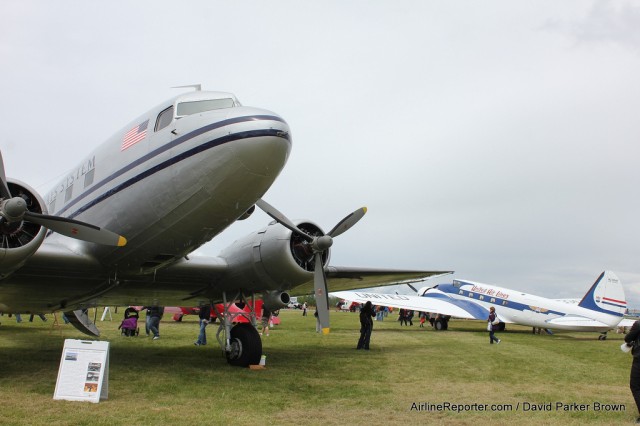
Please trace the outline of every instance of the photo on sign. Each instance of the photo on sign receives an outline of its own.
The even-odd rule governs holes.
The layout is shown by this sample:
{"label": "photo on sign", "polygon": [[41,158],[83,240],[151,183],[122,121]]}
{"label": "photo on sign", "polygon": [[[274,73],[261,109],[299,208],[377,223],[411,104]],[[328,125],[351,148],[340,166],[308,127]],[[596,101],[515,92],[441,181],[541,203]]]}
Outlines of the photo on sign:
{"label": "photo on sign", "polygon": [[97,392],[98,386],[98,384],[96,383],[85,383],[84,388],[84,392]]}
{"label": "photo on sign", "polygon": [[65,355],[65,360],[70,361],[77,361],[78,359],[78,353],[76,352],[67,352]]}
{"label": "photo on sign", "polygon": [[90,362],[88,365],[88,371],[94,371],[92,372],[100,371],[101,367],[102,364],[100,363]]}
{"label": "photo on sign", "polygon": [[98,381],[100,376],[99,373],[93,372],[88,372],[87,375],[86,380],[89,381],[97,382]]}

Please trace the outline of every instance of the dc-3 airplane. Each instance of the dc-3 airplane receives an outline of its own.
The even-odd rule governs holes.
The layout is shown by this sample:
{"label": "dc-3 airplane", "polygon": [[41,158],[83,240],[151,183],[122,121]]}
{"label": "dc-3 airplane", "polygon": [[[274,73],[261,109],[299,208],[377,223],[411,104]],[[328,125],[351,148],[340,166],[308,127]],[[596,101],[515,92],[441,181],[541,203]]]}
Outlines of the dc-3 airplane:
{"label": "dc-3 airplane", "polygon": [[[233,324],[227,309],[236,300],[247,300],[260,293],[266,305],[275,310],[287,304],[291,295],[315,294],[324,333],[329,331],[327,278],[334,290],[355,289],[401,282],[414,282],[444,271],[394,270],[328,266],[333,239],[352,227],[367,211],[359,208],[326,233],[312,221],[292,221],[262,199],[285,165],[293,145],[289,126],[281,116],[263,109],[243,106],[232,93],[197,91],[179,95],[144,113],[99,146],[43,198],[25,183],[7,178],[0,158],[0,311],[8,313],[36,313],[64,311],[78,329],[96,335],[100,333],[82,310],[96,306],[138,305],[193,306],[204,303],[223,303],[220,343],[230,364],[242,366],[258,363],[263,349],[253,313],[250,324]],[[247,219],[257,206],[275,219],[265,227],[237,241],[214,257],[187,257],[237,220]]]}
{"label": "dc-3 airplane", "polygon": [[505,324],[511,323],[546,329],[601,332],[600,340],[606,339],[606,332],[620,324],[627,307],[624,290],[618,277],[610,271],[605,271],[597,279],[582,299],[578,301],[550,299],[492,285],[463,280],[454,280],[449,284],[440,284],[431,288],[425,287],[418,289],[418,296],[344,291],[332,292],[337,297],[360,303],[371,301],[373,304],[440,314],[433,326],[438,330],[448,329],[448,316],[468,319],[487,320],[490,306],[495,307],[500,323],[499,327],[503,330]]}

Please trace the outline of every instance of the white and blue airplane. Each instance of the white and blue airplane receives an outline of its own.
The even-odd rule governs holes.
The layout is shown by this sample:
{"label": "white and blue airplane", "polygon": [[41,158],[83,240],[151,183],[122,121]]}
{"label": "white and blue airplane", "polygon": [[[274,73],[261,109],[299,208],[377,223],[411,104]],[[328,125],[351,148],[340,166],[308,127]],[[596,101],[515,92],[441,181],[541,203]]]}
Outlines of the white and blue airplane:
{"label": "white and blue airplane", "polygon": [[[627,307],[624,290],[619,279],[613,272],[605,271],[597,279],[583,298],[576,302],[568,299],[551,299],[524,293],[520,291],[466,280],[454,280],[449,284],[440,284],[430,288],[425,286],[418,291],[418,296],[350,291],[332,292],[336,297],[360,303],[370,301],[374,304],[435,314],[440,314],[433,325],[437,330],[448,329],[448,316],[468,319],[487,320],[489,315],[489,308],[494,306],[503,330],[505,324],[518,324],[548,330],[586,331],[606,333],[620,324]],[[605,339],[605,333],[599,338]]]}
{"label": "white and blue airplane", "polygon": [[[329,331],[327,280],[334,290],[356,289],[400,282],[415,282],[443,271],[401,270],[328,266],[333,239],[347,230],[365,215],[365,207],[352,212],[327,233],[311,220],[291,221],[262,199],[285,166],[293,144],[289,126],[282,116],[261,108],[245,106],[231,93],[198,90],[173,97],[140,115],[86,155],[49,193],[42,196],[27,184],[7,177],[0,157],[0,313],[28,313],[65,312],[75,326],[86,333],[100,334],[85,312],[88,307],[139,305],[179,306],[222,303],[225,316],[217,336],[230,365],[258,364],[262,351],[261,339],[255,328],[255,312],[251,313],[251,322],[234,325],[229,310],[235,300],[259,295],[272,310],[285,306],[292,295],[316,294],[319,317],[324,333]],[[232,244],[217,256],[199,257],[188,255],[238,220],[244,220],[254,212],[256,205],[276,220]],[[17,168],[17,161],[7,162]]]}

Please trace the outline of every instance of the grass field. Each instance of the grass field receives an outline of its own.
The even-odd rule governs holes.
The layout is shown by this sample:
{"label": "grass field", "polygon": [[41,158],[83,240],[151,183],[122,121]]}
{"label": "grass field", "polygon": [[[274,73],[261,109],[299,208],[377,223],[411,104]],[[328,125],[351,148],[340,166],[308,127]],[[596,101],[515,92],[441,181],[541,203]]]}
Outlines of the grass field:
{"label": "grass field", "polygon": [[359,334],[358,315],[344,312],[332,313],[332,332],[328,337],[315,334],[315,317],[301,315],[301,311],[281,311],[282,322],[263,341],[267,370],[258,371],[229,367],[214,339],[216,327],[208,327],[209,346],[194,347],[198,331],[197,318],[189,317],[179,324],[168,319],[161,323],[161,339],[154,341],[145,336],[125,338],[117,330],[122,314],[121,309],[112,322],[98,322],[102,340],[110,341],[109,399],[98,404],[52,400],[64,339],[85,337],[67,325],[54,326],[51,314],[48,322],[16,323],[14,318],[0,317],[0,424],[66,424],[70,425],[165,424],[452,424],[582,424],[587,423],[608,424],[633,423],[637,414],[627,383],[632,358],[619,350],[623,335],[610,333],[608,341],[597,341],[597,333],[558,333],[553,336],[533,336],[528,328],[512,326],[510,331],[497,333],[503,343],[489,346],[484,323],[469,321],[452,321],[448,332],[435,332],[430,328],[402,327],[391,317],[375,323],[370,352],[354,350]]}

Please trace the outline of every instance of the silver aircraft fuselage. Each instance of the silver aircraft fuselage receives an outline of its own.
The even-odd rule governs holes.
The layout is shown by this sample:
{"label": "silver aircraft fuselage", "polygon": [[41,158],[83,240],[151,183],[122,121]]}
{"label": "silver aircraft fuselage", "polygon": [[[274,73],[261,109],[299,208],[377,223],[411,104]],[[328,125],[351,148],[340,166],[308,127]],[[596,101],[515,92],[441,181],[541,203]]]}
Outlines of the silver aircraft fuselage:
{"label": "silver aircraft fuselage", "polygon": [[[152,127],[157,115],[169,105],[163,104],[135,120],[95,150],[81,166],[91,161],[95,167],[93,185],[78,189],[77,193],[69,202],[63,203],[60,183],[46,199],[48,207],[55,200],[54,213],[95,224],[125,236],[129,243],[124,247],[110,247],[77,241],[78,248],[95,256],[108,269],[116,269],[121,273],[144,273],[183,257],[210,240],[244,214],[269,188],[284,167],[291,149],[288,124],[274,113],[256,108],[237,106],[184,116],[157,132]],[[125,150],[121,150],[123,134],[148,118],[150,122],[146,139]],[[177,104],[207,95],[213,97],[231,95],[197,92],[176,97],[172,103]],[[67,239],[53,233],[51,239]]]}
{"label": "silver aircraft fuselage", "polygon": [[[28,260],[26,266],[0,282],[3,292],[0,307],[46,311],[64,308],[66,304],[81,302],[84,295],[95,297],[103,289],[116,297],[132,290],[126,287],[127,280],[148,279],[159,269],[180,260],[229,226],[248,211],[270,187],[285,165],[291,149],[289,125],[278,115],[266,110],[242,106],[232,94],[196,91],[178,96],[152,109],[131,122],[92,152],[43,199],[49,213],[87,222],[125,236],[128,241],[125,247],[104,246],[73,239],[50,232],[38,252],[45,255]],[[78,255],[78,269],[66,260],[64,273],[59,273],[54,259],[61,247]],[[26,285],[33,289],[29,300],[23,299]],[[49,282],[35,279],[39,274],[52,276]],[[140,137],[130,145],[132,132]],[[179,288],[180,294],[188,293],[192,288]]]}

